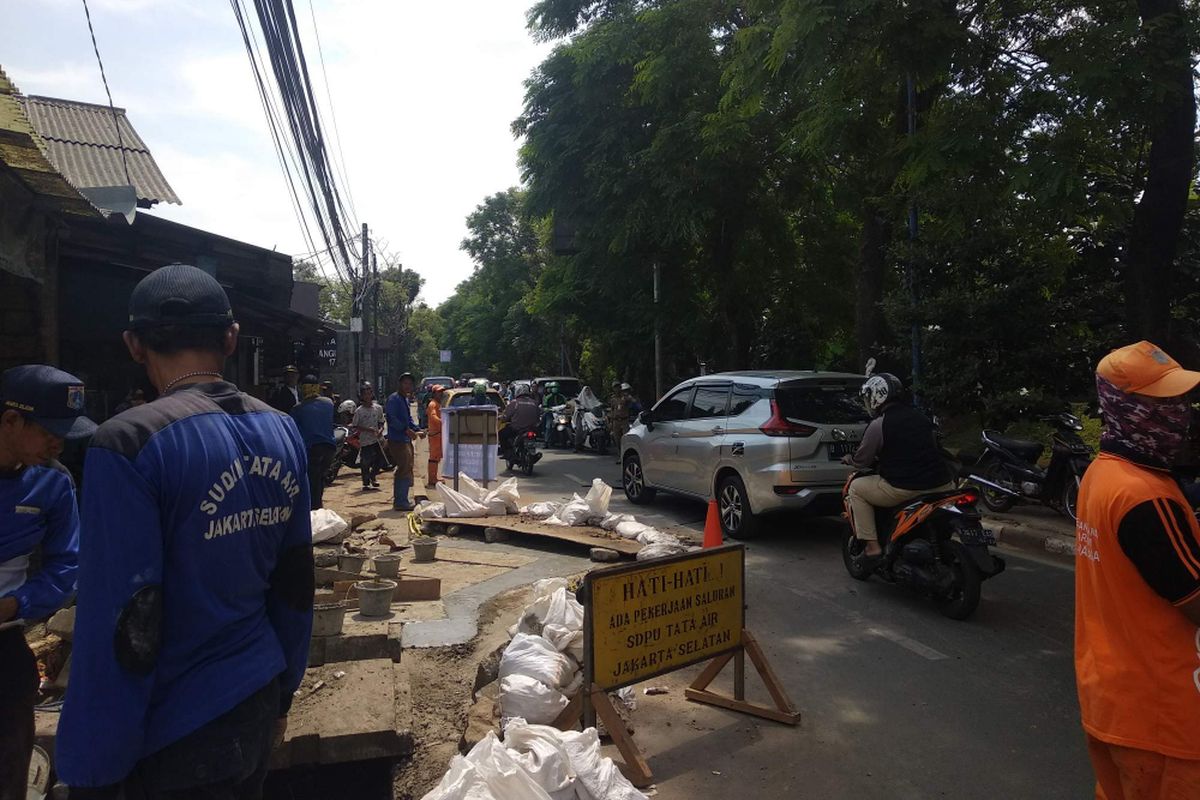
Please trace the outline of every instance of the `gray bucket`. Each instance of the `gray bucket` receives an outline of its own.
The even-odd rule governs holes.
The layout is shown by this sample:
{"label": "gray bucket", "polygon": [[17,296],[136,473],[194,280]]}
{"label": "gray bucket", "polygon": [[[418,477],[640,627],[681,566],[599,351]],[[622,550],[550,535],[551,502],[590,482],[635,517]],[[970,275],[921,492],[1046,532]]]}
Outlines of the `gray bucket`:
{"label": "gray bucket", "polygon": [[364,565],[368,558],[366,555],[347,553],[340,553],[338,556],[338,567],[339,571],[355,573],[360,573]]}
{"label": "gray bucket", "polygon": [[390,608],[394,592],[398,585],[396,581],[384,579],[357,582],[355,586],[359,601],[359,611],[362,617],[386,617],[392,613]]}
{"label": "gray bucket", "polygon": [[382,554],[374,557],[374,571],[377,576],[383,578],[394,578],[398,576],[401,557],[399,554]]}
{"label": "gray bucket", "polygon": [[341,602],[315,604],[313,608],[313,619],[312,636],[318,637],[339,635],[342,631],[345,615],[345,605]]}
{"label": "gray bucket", "polygon": [[411,542],[413,549],[414,555],[413,559],[414,563],[427,563],[435,561],[438,539],[431,537],[414,538]]}

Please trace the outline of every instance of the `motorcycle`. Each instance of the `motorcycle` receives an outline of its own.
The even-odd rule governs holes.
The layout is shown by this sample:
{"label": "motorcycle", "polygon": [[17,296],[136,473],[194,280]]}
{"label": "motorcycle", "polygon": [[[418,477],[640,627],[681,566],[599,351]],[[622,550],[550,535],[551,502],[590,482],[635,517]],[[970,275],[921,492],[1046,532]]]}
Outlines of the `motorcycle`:
{"label": "motorcycle", "polygon": [[513,471],[514,466],[518,467],[528,476],[532,476],[534,465],[541,459],[542,455],[537,449],[536,438],[536,432],[531,430],[519,434],[514,438],[509,450],[504,456],[508,471]]}
{"label": "motorcycle", "polygon": [[611,439],[606,418],[602,406],[596,406],[589,409],[580,409],[576,411],[577,428],[575,426],[576,436],[576,449],[590,449],[601,455],[606,455]]}
{"label": "motorcycle", "polygon": [[570,447],[574,440],[574,434],[571,419],[567,412],[567,405],[560,405],[550,409],[550,418],[547,428],[545,444],[546,448],[555,447]]}
{"label": "motorcycle", "polygon": [[883,554],[875,559],[864,556],[865,543],[856,537],[848,499],[850,482],[868,472],[854,472],[847,481],[843,491],[845,514],[852,527],[843,543],[843,562],[851,577],[865,582],[874,574],[887,581],[908,586],[932,598],[942,614],[952,619],[965,620],[975,612],[980,601],[982,582],[1003,572],[1006,565],[1003,559],[990,553],[988,547],[997,544],[994,534],[983,527],[976,505],[980,495],[972,486],[925,495],[899,508],[875,508],[876,527]]}
{"label": "motorcycle", "polygon": [[1052,437],[1050,462],[1044,470],[1037,463],[1045,448],[1041,443],[1006,437],[987,429],[981,434],[985,450],[975,465],[968,480],[979,486],[984,505],[993,512],[1008,511],[1017,501],[1034,500],[1062,512],[1074,522],[1080,483],[1094,453],[1078,434],[1083,428],[1081,421],[1069,412],[1040,418],[1056,427]]}
{"label": "motorcycle", "polygon": [[343,465],[354,469],[357,465],[359,449],[357,436],[351,436],[348,427],[339,425],[334,428],[334,435],[335,453],[325,474],[326,485],[332,485],[338,476]]}

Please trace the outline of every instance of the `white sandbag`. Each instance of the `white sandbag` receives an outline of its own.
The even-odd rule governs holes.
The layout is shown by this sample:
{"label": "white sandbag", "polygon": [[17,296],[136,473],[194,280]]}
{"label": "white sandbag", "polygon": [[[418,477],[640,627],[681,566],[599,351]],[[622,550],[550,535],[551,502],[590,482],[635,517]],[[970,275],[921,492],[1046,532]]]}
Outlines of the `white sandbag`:
{"label": "white sandbag", "polygon": [[499,697],[501,708],[502,723],[507,724],[507,720],[519,717],[531,722],[546,724],[553,722],[569,702],[568,698],[559,691],[535,679],[520,675],[510,675],[500,679]]}
{"label": "white sandbag", "polygon": [[317,543],[332,540],[344,533],[349,528],[348,523],[332,510],[327,507],[311,511],[310,516],[312,542]]}
{"label": "white sandbag", "polygon": [[571,526],[580,526],[586,524],[587,520],[592,513],[587,503],[576,496],[573,500],[562,506],[556,514],[546,520],[546,524],[553,524]]}
{"label": "white sandbag", "polygon": [[562,582],[562,586],[556,586],[552,592],[538,596],[523,612],[516,625],[509,629],[510,636],[520,632],[539,635],[544,635],[544,629],[547,624],[553,624],[570,631],[582,631],[583,623],[583,607],[567,589],[565,581],[561,579],[551,579]]}
{"label": "white sandbag", "polygon": [[489,732],[466,756],[456,755],[438,786],[425,795],[421,800],[562,800],[548,794],[529,773],[523,764],[518,761],[517,754],[505,747],[493,732]]}
{"label": "white sandbag", "polygon": [[487,508],[479,502],[464,494],[454,490],[444,483],[437,484],[437,490],[444,504],[447,518],[481,517],[486,515]]}
{"label": "white sandbag", "polygon": [[623,523],[636,523],[636,519],[633,515],[625,513],[613,513],[609,512],[599,524],[599,527],[609,531],[617,530],[618,526]]}
{"label": "white sandbag", "polygon": [[556,591],[560,589],[567,589],[569,584],[566,578],[559,577],[539,579],[532,584],[531,593],[533,600],[543,597],[547,597],[551,595]]}
{"label": "white sandbag", "polygon": [[614,529],[622,538],[629,539],[636,539],[642,532],[653,529],[649,526],[636,521],[622,521],[616,525]]}
{"label": "white sandbag", "polygon": [[424,501],[416,506],[415,513],[422,519],[436,519],[445,518],[447,513],[445,504],[438,502]]}
{"label": "white sandbag", "polygon": [[647,528],[635,537],[636,541],[643,545],[662,544],[670,545],[679,543],[678,538],[671,534],[665,533],[652,528]]}
{"label": "white sandbag", "polygon": [[571,764],[583,789],[595,800],[648,800],[647,796],[634,787],[622,774],[611,759],[601,756],[599,734],[595,727],[579,731],[558,732],[559,737],[570,758]]}
{"label": "white sandbag", "polygon": [[504,678],[513,675],[520,675],[535,679],[553,688],[560,689],[570,681],[574,668],[570,661],[559,652],[552,643],[541,636],[522,633],[517,633],[502,654],[499,666],[499,677]]}
{"label": "white sandbag", "polygon": [[521,513],[536,519],[544,519],[555,516],[561,509],[564,504],[550,501],[542,501],[533,503],[521,509]]}
{"label": "white sandbag", "polygon": [[678,555],[687,551],[687,547],[678,542],[673,544],[653,544],[642,547],[637,554],[636,560],[640,561],[669,556]]}
{"label": "white sandbag", "polygon": [[578,779],[571,763],[570,757],[556,729],[542,725],[531,725],[524,719],[514,719],[506,726],[502,743],[535,783],[556,800],[575,800],[578,796],[574,788]]}
{"label": "white sandbag", "polygon": [[498,500],[503,503],[506,513],[518,513],[520,499],[518,489],[518,480],[514,477],[504,481],[494,489],[488,492],[483,502],[491,508],[492,504]]}
{"label": "white sandbag", "polygon": [[571,657],[578,663],[582,663],[583,657],[583,645],[584,635],[582,629],[572,629],[564,625],[555,623],[545,623],[542,628],[542,636],[548,641],[560,652]]}
{"label": "white sandbag", "polygon": [[460,472],[459,475],[458,491],[473,500],[482,502],[487,495],[487,491],[466,473]]}
{"label": "white sandbag", "polygon": [[506,516],[509,512],[507,504],[504,498],[489,495],[483,502],[485,509],[485,516],[493,517],[500,516]]}
{"label": "white sandbag", "polygon": [[589,509],[589,517],[604,518],[608,513],[608,508],[612,493],[612,487],[600,478],[595,478],[585,500]]}

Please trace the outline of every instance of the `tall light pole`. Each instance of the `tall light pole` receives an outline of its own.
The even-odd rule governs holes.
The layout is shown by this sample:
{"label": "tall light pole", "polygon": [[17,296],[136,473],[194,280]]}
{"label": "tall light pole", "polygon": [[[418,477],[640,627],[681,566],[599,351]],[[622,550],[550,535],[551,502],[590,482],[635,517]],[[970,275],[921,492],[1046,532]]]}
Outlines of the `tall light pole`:
{"label": "tall light pole", "polygon": [[[910,251],[906,266],[906,275],[909,286],[912,317],[910,333],[911,339],[911,372],[913,392],[917,405],[921,405],[921,387],[922,359],[920,327],[917,318],[919,299],[919,291],[914,264],[915,243],[918,235],[918,212],[915,196],[909,204],[907,225],[910,245]],[[915,81],[910,71],[906,76],[907,134],[910,140],[915,137],[917,117]]]}
{"label": "tall light pole", "polygon": [[653,300],[654,322],[655,396],[656,401],[663,396],[663,381],[660,309],[660,269],[659,264],[656,260],[653,265]]}

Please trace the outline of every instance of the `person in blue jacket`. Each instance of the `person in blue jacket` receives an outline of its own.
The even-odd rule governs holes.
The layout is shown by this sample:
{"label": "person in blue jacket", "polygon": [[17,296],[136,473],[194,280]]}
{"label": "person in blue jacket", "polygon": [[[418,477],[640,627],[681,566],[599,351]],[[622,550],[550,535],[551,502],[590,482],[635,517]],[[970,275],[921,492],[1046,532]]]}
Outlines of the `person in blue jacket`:
{"label": "person in blue jacket", "polygon": [[412,440],[413,434],[424,436],[423,431],[412,416],[411,405],[415,379],[411,373],[405,372],[400,377],[398,390],[388,397],[385,407],[389,456],[396,466],[393,493],[393,510],[408,511],[414,509],[408,497],[414,481],[414,446]]}
{"label": "person in blue jacket", "polygon": [[335,409],[333,401],[321,393],[321,387],[316,376],[310,374],[303,378],[300,385],[302,401],[290,410],[290,414],[295,421],[307,449],[308,467],[307,477],[309,485],[311,510],[322,508],[326,474],[335,455],[334,423]]}
{"label": "person in blue jacket", "polygon": [[[84,384],[77,377],[45,365],[25,365],[9,369],[0,376],[0,798],[25,798],[34,736],[34,708],[40,681],[36,661],[24,637],[23,622],[45,618],[60,608],[75,589],[79,528],[75,488],[69,473],[56,460],[67,440],[90,436],[97,427],[84,414]],[[31,571],[31,554],[40,547],[41,567]]]}
{"label": "person in blue jacket", "polygon": [[225,360],[235,351],[239,329],[224,291],[214,278],[195,267],[175,264],[155,270],[136,285],[129,302],[129,328],[123,338],[132,358],[142,365],[160,397],[104,422],[94,435],[85,460],[77,608],[71,676],[56,741],[57,771],[75,798],[259,798],[273,743],[282,739],[293,694],[304,675],[311,631],[314,582],[305,446],[293,419],[222,380]]}

